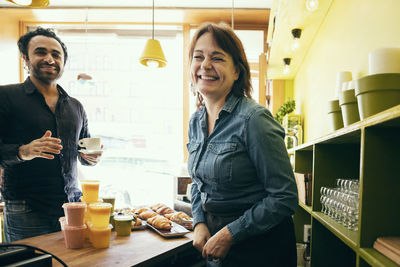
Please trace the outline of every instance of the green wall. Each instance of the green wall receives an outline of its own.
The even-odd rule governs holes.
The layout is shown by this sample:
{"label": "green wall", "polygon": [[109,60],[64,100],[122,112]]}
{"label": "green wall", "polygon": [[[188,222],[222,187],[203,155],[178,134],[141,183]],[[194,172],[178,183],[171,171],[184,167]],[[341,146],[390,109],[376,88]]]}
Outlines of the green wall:
{"label": "green wall", "polygon": [[334,98],[337,72],[342,71],[351,71],[355,80],[368,74],[368,53],[374,49],[386,47],[400,47],[400,0],[333,0],[332,4],[294,79],[294,95],[297,106],[297,112],[302,114],[304,127],[304,138],[306,142],[330,133],[330,126],[327,113],[327,103]]}

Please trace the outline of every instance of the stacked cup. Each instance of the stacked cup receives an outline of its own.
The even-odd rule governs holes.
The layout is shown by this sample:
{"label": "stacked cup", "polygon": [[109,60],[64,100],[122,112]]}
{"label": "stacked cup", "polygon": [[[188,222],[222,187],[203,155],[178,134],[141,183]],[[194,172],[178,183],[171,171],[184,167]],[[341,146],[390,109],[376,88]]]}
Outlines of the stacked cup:
{"label": "stacked cup", "polygon": [[344,126],[343,121],[342,112],[339,101],[339,98],[345,85],[347,85],[347,81],[348,82],[352,80],[352,73],[348,71],[341,71],[337,73],[336,87],[335,94],[335,99],[329,101],[328,104],[328,113],[329,119],[331,122],[331,130],[335,131],[343,127]]}
{"label": "stacked cup", "polygon": [[114,212],[115,202],[115,197],[110,195],[106,195],[102,197],[101,196],[102,201],[106,203],[110,203],[112,205],[110,213],[110,221],[109,219],[110,224],[114,227],[112,228],[113,230],[115,229],[114,216],[118,215],[116,214],[118,213]]}
{"label": "stacked cup", "polygon": [[88,211],[86,217],[86,224],[88,228],[89,232],[89,238],[94,248],[104,248],[109,247],[112,226],[109,223],[112,204],[108,203],[103,203],[99,198],[99,188],[100,182],[97,180],[81,180],[82,192],[82,199],[88,206]]}
{"label": "stacked cup", "polygon": [[[99,198],[99,191],[100,181],[98,180],[82,180],[81,183],[82,190],[82,194],[81,201],[85,203],[89,206],[92,203],[102,202]],[[85,216],[85,222],[90,222],[91,220],[90,215],[90,211],[89,208]]]}
{"label": "stacked cup", "polygon": [[78,202],[71,203],[64,203],[63,206],[65,217],[62,217],[59,219],[64,237],[66,248],[82,248],[84,243],[85,232],[87,228],[84,222],[86,207],[88,206],[84,203]]}
{"label": "stacked cup", "polygon": [[89,237],[93,247],[98,248],[104,248],[109,247],[112,225],[109,223],[112,204],[108,203],[98,202],[88,204],[88,209],[90,213],[90,220],[91,221],[87,222],[89,230]]}

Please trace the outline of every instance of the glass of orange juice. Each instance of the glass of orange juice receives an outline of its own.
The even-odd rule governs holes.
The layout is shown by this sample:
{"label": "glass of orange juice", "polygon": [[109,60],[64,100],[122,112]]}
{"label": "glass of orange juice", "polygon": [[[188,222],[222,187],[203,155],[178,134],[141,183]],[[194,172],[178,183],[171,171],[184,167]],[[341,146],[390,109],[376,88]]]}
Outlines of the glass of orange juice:
{"label": "glass of orange juice", "polygon": [[81,184],[83,197],[84,202],[89,203],[90,203],[98,201],[99,191],[100,180],[81,180]]}
{"label": "glass of orange juice", "polygon": [[100,228],[106,228],[109,224],[110,217],[110,213],[112,206],[112,204],[108,203],[102,203],[96,202],[98,203],[91,203],[88,208],[90,212],[90,220],[93,225],[93,227]]}

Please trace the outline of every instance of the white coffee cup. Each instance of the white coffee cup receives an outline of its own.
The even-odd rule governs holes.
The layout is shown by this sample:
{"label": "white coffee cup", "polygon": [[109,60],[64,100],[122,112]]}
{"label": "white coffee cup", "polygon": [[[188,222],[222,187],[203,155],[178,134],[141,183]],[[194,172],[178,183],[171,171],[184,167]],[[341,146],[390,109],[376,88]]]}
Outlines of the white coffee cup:
{"label": "white coffee cup", "polygon": [[101,138],[84,138],[80,140],[79,140],[78,144],[81,148],[85,148],[87,150],[100,150],[101,148]]}

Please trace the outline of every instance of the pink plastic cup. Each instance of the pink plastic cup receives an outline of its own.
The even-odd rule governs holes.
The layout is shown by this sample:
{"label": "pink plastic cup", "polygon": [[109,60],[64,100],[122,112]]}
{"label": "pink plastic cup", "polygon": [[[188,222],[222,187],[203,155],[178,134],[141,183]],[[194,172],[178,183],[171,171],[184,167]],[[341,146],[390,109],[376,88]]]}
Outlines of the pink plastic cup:
{"label": "pink plastic cup", "polygon": [[71,203],[65,203],[61,206],[63,207],[66,220],[66,224],[69,226],[82,226],[84,223],[85,214],[87,205],[85,203],[79,202],[73,202]]}
{"label": "pink plastic cup", "polygon": [[61,227],[64,237],[65,244],[66,248],[76,249],[77,248],[82,248],[84,244],[85,234],[85,232],[87,227],[84,223],[82,226],[70,226],[66,224],[66,220],[64,216],[59,219],[61,226]]}

